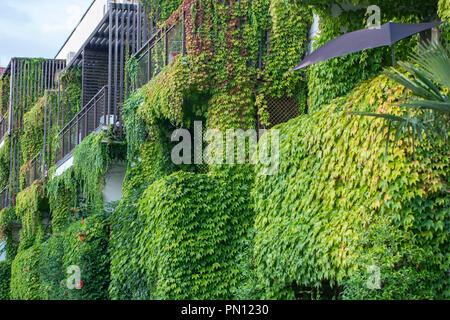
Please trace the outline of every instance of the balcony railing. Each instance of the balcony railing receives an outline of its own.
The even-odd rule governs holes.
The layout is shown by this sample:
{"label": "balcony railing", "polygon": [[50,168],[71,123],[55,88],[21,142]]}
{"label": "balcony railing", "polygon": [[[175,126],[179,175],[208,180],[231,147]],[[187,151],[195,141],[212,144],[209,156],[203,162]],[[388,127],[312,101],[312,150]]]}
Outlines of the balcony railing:
{"label": "balcony railing", "polygon": [[2,117],[0,117],[0,143],[5,137],[5,136],[8,132],[8,121]]}
{"label": "balcony railing", "polygon": [[1,210],[8,207],[10,204],[10,199],[9,186],[7,186],[1,191],[0,192],[0,210]]}
{"label": "balcony railing", "polygon": [[140,88],[157,75],[166,66],[171,63],[175,56],[185,53],[185,40],[184,23],[179,23],[165,30],[160,30],[153,35],[135,55],[138,62],[138,73],[134,89]]}
{"label": "balcony railing", "polygon": [[104,126],[106,127],[112,124],[116,124],[120,120],[112,108],[108,108],[108,86],[104,86],[65,126],[59,133],[60,141],[60,145],[56,153],[56,163],[63,161],[72,153],[73,149],[83,141],[83,139],[96,130]]}
{"label": "balcony railing", "polygon": [[26,169],[25,178],[25,184],[23,187],[25,188],[31,185],[34,181],[39,180],[41,180],[43,176],[44,165],[43,160],[43,154],[41,150],[30,162],[29,165]]}

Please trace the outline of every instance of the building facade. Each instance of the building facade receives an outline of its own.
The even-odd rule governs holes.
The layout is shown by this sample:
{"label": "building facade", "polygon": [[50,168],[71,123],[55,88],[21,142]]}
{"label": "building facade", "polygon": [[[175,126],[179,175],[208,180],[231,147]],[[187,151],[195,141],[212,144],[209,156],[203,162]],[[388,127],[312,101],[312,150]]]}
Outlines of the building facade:
{"label": "building facade", "polygon": [[[393,106],[404,98],[405,90],[383,76],[383,69],[391,65],[389,48],[380,48],[327,61],[298,72],[289,71],[312,50],[345,32],[363,29],[367,24],[367,6],[364,2],[337,10],[332,1],[258,0],[164,0],[120,1],[95,0],[54,59],[13,58],[0,78],[0,228],[6,256],[0,267],[9,272],[8,280],[0,279],[0,285],[11,299],[259,299],[342,298],[411,296],[444,298],[449,241],[443,233],[429,243],[415,224],[408,231],[398,221],[412,214],[425,219],[419,203],[435,215],[437,229],[448,201],[445,184],[417,192],[416,183],[426,185],[444,179],[449,161],[441,150],[435,155],[419,154],[424,159],[419,177],[409,174],[414,168],[406,151],[398,148],[387,164],[379,161],[385,149],[376,126],[348,114],[359,107],[372,111]],[[407,6],[408,0],[397,2],[377,1],[385,20],[415,23],[437,19],[438,0]],[[256,132],[255,141],[260,149],[277,140],[280,154],[272,143],[268,159],[278,162],[275,174],[267,174],[267,163],[252,161],[251,141],[244,140],[242,163],[238,163],[239,148],[219,134],[229,131],[245,134]],[[386,291],[369,292],[358,273],[369,258],[382,260],[390,278]],[[395,48],[398,59],[406,59],[417,48],[418,36],[399,43]],[[428,289],[418,292],[420,286],[407,281],[408,293],[401,292],[394,264]],[[177,133],[181,128],[187,137],[180,164],[172,160],[180,139]],[[74,265],[80,274],[73,287],[69,282]],[[210,151],[216,141],[223,142],[223,154]],[[406,264],[398,260],[412,252],[414,259]],[[392,241],[397,251],[379,249]],[[201,132],[219,132],[214,140]],[[413,242],[410,231],[424,242]],[[197,150],[195,136],[200,132],[201,139]],[[425,252],[432,252],[435,259],[428,259]],[[222,160],[234,159],[230,165]]]}

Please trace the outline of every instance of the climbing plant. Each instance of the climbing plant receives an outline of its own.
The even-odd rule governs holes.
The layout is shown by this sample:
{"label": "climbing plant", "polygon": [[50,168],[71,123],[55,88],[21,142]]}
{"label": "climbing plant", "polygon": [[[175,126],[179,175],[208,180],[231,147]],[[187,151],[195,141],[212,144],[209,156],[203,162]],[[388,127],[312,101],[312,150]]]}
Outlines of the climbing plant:
{"label": "climbing plant", "polygon": [[17,194],[15,211],[21,222],[22,226],[20,230],[20,239],[19,252],[34,245],[40,244],[45,238],[47,231],[48,233],[47,226],[44,226],[43,219],[45,213],[48,212],[48,204],[44,197],[44,192],[40,183],[35,181],[32,185]]}
{"label": "climbing plant", "polygon": [[[109,225],[106,214],[92,212],[87,219],[74,219],[64,231],[52,234],[50,238],[41,244],[38,264],[36,269],[40,278],[40,299],[47,300],[87,300],[106,299],[109,280],[109,256],[106,249],[109,238]],[[79,277],[73,274],[79,270]]]}
{"label": "climbing plant", "polygon": [[72,119],[75,114],[81,110],[82,105],[82,101],[81,97],[82,93],[82,84],[81,67],[72,67],[61,74],[59,78],[59,82],[61,86],[62,93],[61,102],[60,102],[64,109],[64,119],[62,119],[62,123],[66,123]]}
{"label": "climbing plant", "polygon": [[13,300],[39,300],[41,293],[41,286],[40,275],[38,270],[39,260],[41,253],[38,245],[34,245],[18,253],[18,254],[12,263],[11,271],[10,298]]}
{"label": "climbing plant", "polygon": [[7,255],[6,256],[7,261],[11,262],[14,258],[17,252],[19,242],[17,238],[17,233],[20,225],[20,221],[15,212],[15,208],[10,206],[1,210],[0,211],[0,234],[3,234],[6,244],[3,249],[3,253]]}
{"label": "climbing plant", "polygon": [[5,117],[7,116],[7,113],[9,109],[10,87],[10,75],[4,75],[0,76],[0,116]]}
{"label": "climbing plant", "polygon": [[[263,166],[259,166],[253,192],[256,211],[254,249],[253,259],[259,286],[265,298],[338,298],[344,285],[344,295],[348,298],[368,297],[415,298],[444,297],[448,279],[448,223],[446,216],[449,162],[449,146],[438,141],[426,141],[417,152],[417,161],[412,161],[412,148],[405,143],[400,143],[385,160],[384,157],[386,132],[378,133],[383,121],[369,121],[348,113],[355,108],[367,111],[377,109],[384,112],[395,109],[394,105],[406,100],[406,90],[382,75],[358,86],[350,95],[336,100],[310,116],[302,116],[276,128],[280,130],[280,168],[274,175],[263,175]],[[370,265],[381,267],[384,286],[375,294],[363,288],[362,276]],[[405,282],[399,273],[416,277]],[[395,243],[394,247],[387,249],[388,243]]]}
{"label": "climbing plant", "polygon": [[440,28],[443,30],[443,38],[447,41],[447,45],[450,41],[450,21],[449,23],[450,17],[450,4],[448,1],[444,0],[439,0],[438,8],[438,12],[442,20],[447,22]]}
{"label": "climbing plant", "polygon": [[67,233],[64,237],[64,255],[62,261],[62,269],[65,274],[63,285],[70,282],[70,273],[65,273],[70,266],[78,266],[81,273],[81,280],[75,284],[75,289],[69,290],[71,288],[60,288],[60,292],[67,300],[103,300],[108,298],[109,266],[110,262],[107,247],[109,236],[109,224],[106,217],[103,212],[95,213],[93,211],[87,219],[75,221],[68,229]]}
{"label": "climbing plant", "polygon": [[1,261],[0,264],[0,300],[9,300],[9,295],[11,272],[11,267],[10,262],[6,261]]}
{"label": "climbing plant", "polygon": [[9,184],[10,168],[10,151],[11,147],[10,143],[11,139],[7,136],[6,136],[0,149],[0,188],[4,188],[5,187]]}
{"label": "climbing plant", "polygon": [[[84,139],[81,144],[76,147],[73,152],[73,166],[60,175],[56,176],[54,174],[55,170],[54,166],[49,173],[54,177],[48,182],[48,188],[51,210],[58,228],[62,228],[68,217],[74,214],[70,213],[78,212],[79,206],[87,206],[89,210],[100,210],[103,206],[102,188],[104,184],[104,177],[113,162],[123,160],[126,149],[125,143],[115,140],[110,132],[101,131],[97,134],[93,133]],[[90,171],[85,169],[90,167]]]}
{"label": "climbing plant", "polygon": [[183,0],[140,0],[141,4],[146,5],[147,12],[149,17],[154,19],[156,23],[160,25],[164,23],[173,13],[180,5]]}
{"label": "climbing plant", "polygon": [[248,198],[232,189],[232,181],[225,181],[206,175],[179,172],[153,183],[145,192],[139,204],[139,211],[146,224],[139,236],[137,252],[142,254],[142,267],[145,267],[151,298],[162,299],[204,299],[232,298],[232,289],[238,286],[240,277],[237,267],[237,254],[242,248],[242,238],[244,238],[251,219],[252,212],[248,206]]}
{"label": "climbing plant", "polygon": [[45,112],[46,99],[43,96],[24,116],[24,122],[23,127],[19,141],[20,145],[20,149],[22,153],[21,161],[25,162],[32,159],[38,152],[42,151],[43,147],[44,130]]}
{"label": "climbing plant", "polygon": [[[12,263],[10,272],[0,264],[0,299],[7,278],[11,277],[9,295],[14,299],[185,299],[337,298],[352,299],[446,298],[448,294],[448,187],[449,147],[442,141],[425,141],[412,159],[410,147],[402,140],[391,154],[384,158],[385,130],[380,132],[381,120],[369,121],[352,115],[349,111],[399,112],[393,105],[407,100],[407,91],[383,76],[375,77],[389,63],[390,53],[386,48],[365,52],[314,66],[309,71],[287,72],[305,56],[313,11],[321,17],[321,35],[315,46],[340,34],[344,26],[349,31],[365,26],[365,7],[334,17],[328,2],[312,1],[312,7],[295,0],[244,0],[220,1],[198,0],[145,0],[149,14],[163,31],[184,20],[187,53],[176,57],[138,91],[131,92],[139,77],[139,62],[130,57],[125,71],[131,82],[128,99],[121,107],[124,123],[125,141],[116,140],[112,129],[91,134],[73,150],[73,165],[61,174],[53,167],[45,184],[35,183],[17,195],[16,207],[0,211],[0,225],[8,240],[12,238],[12,227],[22,224],[20,247],[17,256],[8,242],[8,260]],[[256,127],[257,111],[262,125],[268,125],[267,99],[288,97],[297,99],[301,114],[306,108],[308,93],[312,115],[305,115],[279,126],[281,143],[279,170],[268,176],[265,165],[176,165],[171,162],[172,134],[175,129],[185,128],[192,133],[194,121],[203,121],[202,129],[251,129]],[[81,108],[81,71],[73,67],[60,76],[62,107],[71,109],[63,123]],[[28,127],[22,131],[22,158],[26,160],[40,147],[42,99],[23,117]],[[107,172],[116,161],[126,161],[127,170],[120,203],[105,205],[102,193]],[[399,21],[419,21],[429,14],[427,7],[398,14],[397,9],[409,0],[390,5],[391,1],[381,1],[383,17]],[[383,287],[375,292],[367,289],[367,266],[380,267]],[[400,44],[396,49],[399,58],[416,45],[414,39]],[[57,143],[58,126],[54,126],[48,138],[53,151]],[[0,149],[0,165],[7,165],[8,147]],[[82,277],[74,283],[69,269],[78,266]],[[166,62],[158,47],[157,63]],[[7,178],[0,169],[0,179]]]}
{"label": "climbing plant", "polygon": [[[262,72],[261,79],[263,83],[258,90],[259,94],[257,101],[261,123],[269,126],[266,101],[267,97],[280,98],[296,97],[300,106],[300,113],[305,112],[307,94],[306,75],[305,71],[300,71],[293,73],[288,72],[305,56],[308,43],[308,34],[312,21],[312,13],[309,7],[297,1],[291,1],[277,0],[275,1],[258,1],[252,2],[250,11],[253,16],[254,25],[252,30],[255,34],[254,38],[260,41],[261,48],[267,48],[267,51],[262,58]],[[266,38],[267,32],[267,38],[266,42],[261,40]]]}
{"label": "climbing plant", "polygon": [[152,183],[173,172],[175,167],[170,160],[170,150],[167,143],[167,138],[163,134],[157,120],[151,125],[147,124],[140,109],[150,91],[146,87],[136,92],[126,101],[122,112],[125,126],[127,146],[127,170],[122,190],[123,198],[111,218],[111,239],[109,245],[109,249],[111,257],[111,282],[109,286],[109,294],[112,299],[148,299],[150,295],[145,271],[140,264],[141,255],[136,253],[137,243],[137,236],[141,233],[145,223],[138,216],[137,206],[140,198],[145,189]]}

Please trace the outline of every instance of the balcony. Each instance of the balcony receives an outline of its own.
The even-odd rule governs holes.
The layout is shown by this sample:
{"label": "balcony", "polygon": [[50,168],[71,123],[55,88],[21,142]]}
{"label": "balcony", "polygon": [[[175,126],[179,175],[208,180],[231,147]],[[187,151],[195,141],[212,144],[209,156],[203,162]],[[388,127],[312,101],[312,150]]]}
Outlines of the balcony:
{"label": "balcony", "polygon": [[[148,38],[148,20],[145,13],[146,8],[136,4],[131,4],[128,0],[123,3],[108,3],[107,11],[100,22],[68,64],[66,69],[81,67],[81,80],[82,92],[81,97],[82,109],[66,123],[60,123],[63,127],[59,133],[59,145],[55,153],[56,176],[72,165],[72,152],[89,134],[113,126],[114,133],[120,140],[122,137],[121,110],[123,102],[126,98],[127,79],[125,69],[127,54],[133,55]],[[62,114],[62,119],[67,119],[66,115],[72,106],[63,106],[62,110],[58,107]]]}
{"label": "balcony", "polygon": [[109,86],[104,86],[73,118],[59,133],[60,141],[60,145],[56,154],[56,166],[58,167],[70,157],[74,148],[78,145],[90,134],[96,131],[107,128],[111,125],[115,125],[116,128],[119,135],[123,134],[120,119],[120,114],[117,109],[111,108],[112,104],[108,103]]}
{"label": "balcony", "polygon": [[0,146],[2,146],[6,135],[8,132],[8,122],[6,118],[0,117]]}
{"label": "balcony", "polygon": [[24,189],[31,185],[34,181],[43,179],[44,173],[44,167],[43,154],[41,150],[29,163],[27,163],[24,167],[24,171],[22,174],[24,181],[22,181],[22,189]]}
{"label": "balcony", "polygon": [[78,52],[85,42],[93,32],[98,24],[108,15],[109,6],[122,6],[126,5],[131,6],[135,6],[138,1],[128,0],[113,1],[109,0],[94,0],[87,10],[64,44],[59,51],[57,55],[57,59],[66,59],[68,63],[69,63],[77,52]]}
{"label": "balcony", "polygon": [[8,207],[11,203],[10,198],[9,186],[7,186],[1,191],[0,192],[0,210],[1,210]]}
{"label": "balcony", "polygon": [[185,53],[185,38],[184,23],[181,22],[165,30],[158,30],[143,46],[134,56],[138,62],[138,73],[135,85],[135,89],[139,88],[149,82],[152,78],[156,77],[163,68],[172,62],[175,56]]}

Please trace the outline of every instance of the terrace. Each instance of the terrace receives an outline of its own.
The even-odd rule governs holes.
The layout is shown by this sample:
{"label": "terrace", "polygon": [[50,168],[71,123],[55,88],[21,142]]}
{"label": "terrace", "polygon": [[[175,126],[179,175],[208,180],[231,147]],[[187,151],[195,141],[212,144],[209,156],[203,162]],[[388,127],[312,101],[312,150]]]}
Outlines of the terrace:
{"label": "terrace", "polygon": [[[59,123],[62,128],[59,132],[60,147],[56,152],[56,168],[66,168],[62,165],[71,158],[73,149],[82,142],[84,138],[93,132],[105,129],[112,126],[119,139],[123,137],[121,114],[121,107],[126,96],[125,90],[127,81],[125,66],[127,55],[135,53],[148,36],[148,24],[145,13],[146,8],[132,3],[109,3],[108,10],[98,25],[69,63],[66,70],[77,67],[81,68],[82,88],[81,100],[82,104],[81,110],[65,122],[60,120]],[[71,105],[63,108],[58,106],[59,119],[68,119],[65,112],[70,111]]]}
{"label": "terrace", "polygon": [[147,83],[153,78],[156,77],[163,68],[172,62],[175,57],[180,54],[184,55],[186,52],[186,41],[185,36],[184,21],[182,21],[168,28],[157,30],[151,37],[139,50],[134,56],[137,60],[139,65],[135,88],[141,87]]}

